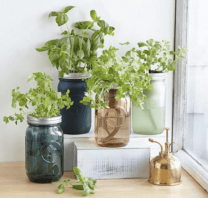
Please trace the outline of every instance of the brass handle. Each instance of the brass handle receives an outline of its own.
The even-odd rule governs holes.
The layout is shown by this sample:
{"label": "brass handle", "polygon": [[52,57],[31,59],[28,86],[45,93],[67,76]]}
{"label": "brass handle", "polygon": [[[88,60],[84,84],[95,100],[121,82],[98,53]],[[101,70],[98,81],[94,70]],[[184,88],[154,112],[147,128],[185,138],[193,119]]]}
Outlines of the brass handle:
{"label": "brass handle", "polygon": [[163,154],[163,149],[162,145],[158,142],[153,140],[154,139],[149,138],[149,141],[155,143],[159,144],[161,148],[161,154]]}
{"label": "brass handle", "polygon": [[170,144],[169,145],[169,146],[173,144],[176,144],[178,146],[178,150],[174,152],[169,152],[172,153],[177,153],[180,149],[180,147],[177,143],[173,142]]}

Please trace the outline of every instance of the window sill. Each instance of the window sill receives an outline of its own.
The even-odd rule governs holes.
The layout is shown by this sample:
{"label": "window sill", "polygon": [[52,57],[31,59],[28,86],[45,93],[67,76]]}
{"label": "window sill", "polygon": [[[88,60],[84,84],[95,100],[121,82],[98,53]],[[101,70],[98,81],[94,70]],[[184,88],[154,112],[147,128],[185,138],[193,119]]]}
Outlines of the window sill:
{"label": "window sill", "polygon": [[183,150],[180,150],[178,153],[174,154],[181,162],[182,167],[200,184],[207,192],[208,190],[208,172],[200,165],[188,154]]}

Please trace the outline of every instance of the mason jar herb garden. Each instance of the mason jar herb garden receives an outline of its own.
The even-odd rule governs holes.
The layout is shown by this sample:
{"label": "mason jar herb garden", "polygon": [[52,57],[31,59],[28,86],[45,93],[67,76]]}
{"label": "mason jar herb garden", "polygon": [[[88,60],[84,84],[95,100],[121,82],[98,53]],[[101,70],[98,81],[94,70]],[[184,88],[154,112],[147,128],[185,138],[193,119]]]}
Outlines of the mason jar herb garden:
{"label": "mason jar herb garden", "polygon": [[[51,84],[53,80],[52,80],[50,76],[44,73],[38,72],[28,78],[28,82],[34,80],[37,84],[37,88],[31,88],[28,92],[24,94],[19,91],[20,88],[18,87],[12,90],[12,108],[19,108],[19,113],[16,113],[12,116],[4,117],[4,122],[8,123],[9,121],[13,121],[17,124],[18,121],[22,122],[24,119],[24,115],[27,115],[27,122],[29,126],[26,131],[25,142],[25,151],[26,173],[30,181],[40,183],[48,183],[59,180],[62,176],[64,171],[64,153],[63,136],[63,132],[60,126],[59,126],[62,120],[62,116],[60,114],[60,109],[65,108],[63,107],[69,108],[73,103],[68,95],[69,89],[64,96],[59,92],[54,91]],[[29,105],[35,109],[29,113],[24,110],[29,108]]]}
{"label": "mason jar herb garden", "polygon": [[[132,105],[132,127],[134,132],[139,134],[148,135],[154,135],[159,134],[163,132],[165,128],[165,108],[166,88],[165,84],[166,72],[173,71],[176,65],[176,61],[179,59],[183,59],[186,58],[181,54],[186,53],[186,49],[184,48],[177,47],[177,52],[170,51],[170,46],[168,41],[163,41],[161,42],[151,39],[144,42],[138,43],[139,48],[136,52],[138,57],[149,70],[149,74],[151,78],[151,82],[152,88],[151,90],[144,90],[144,94],[146,95],[146,99],[144,101],[143,109],[139,108],[136,103]],[[175,55],[175,60],[169,56]]]}
{"label": "mason jar herb garden", "polygon": [[71,90],[69,96],[73,99],[74,103],[73,107],[69,109],[64,108],[60,111],[63,119],[61,126],[65,134],[80,134],[89,133],[91,126],[91,114],[90,103],[85,106],[79,102],[84,98],[84,94],[87,90],[86,81],[90,76],[90,72],[93,66],[93,62],[97,60],[97,50],[104,47],[104,37],[107,35],[114,35],[114,27],[108,25],[108,23],[98,17],[95,10],[91,10],[90,14],[92,21],[84,21],[76,22],[73,28],[70,30],[68,24],[67,26],[68,18],[67,13],[75,7],[73,6],[67,6],[63,11],[59,12],[51,12],[48,17],[55,17],[58,26],[66,25],[66,30],[62,33],[63,37],[61,39],[57,39],[46,42],[44,46],[35,50],[42,52],[42,51],[48,51],[48,56],[53,66],[59,70],[59,76],[60,81],[58,87],[58,91],[65,93],[69,89]]}
{"label": "mason jar herb garden", "polygon": [[[82,103],[86,105],[90,102],[92,102],[91,107],[95,109],[95,138],[98,145],[106,147],[118,147],[127,145],[130,139],[131,125],[131,101],[138,104],[140,107],[145,97],[143,90],[152,88],[149,84],[150,78],[145,67],[137,56],[134,48],[127,52],[124,57],[119,57],[117,53],[118,49],[111,46],[108,50],[103,50],[102,55],[93,63],[93,67],[91,73],[91,78],[87,80],[88,91],[83,99]],[[93,97],[93,92],[96,93],[96,98]]]}

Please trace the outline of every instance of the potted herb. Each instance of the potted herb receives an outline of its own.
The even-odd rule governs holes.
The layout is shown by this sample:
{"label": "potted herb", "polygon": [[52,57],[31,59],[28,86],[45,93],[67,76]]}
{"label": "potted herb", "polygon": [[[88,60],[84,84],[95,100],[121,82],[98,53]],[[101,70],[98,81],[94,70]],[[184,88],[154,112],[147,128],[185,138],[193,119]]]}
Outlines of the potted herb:
{"label": "potted herb", "polygon": [[[59,110],[65,107],[69,108],[73,103],[68,95],[69,89],[65,95],[63,95],[59,92],[54,91],[51,84],[53,80],[50,76],[44,73],[38,72],[28,78],[28,82],[33,80],[37,82],[37,88],[31,88],[28,92],[24,94],[19,91],[19,87],[12,90],[12,108],[19,108],[19,113],[15,113],[14,116],[3,117],[4,122],[8,123],[9,121],[13,121],[17,124],[18,121],[22,122],[24,119],[24,115],[27,115],[27,121],[29,126],[26,131],[25,146],[26,173],[29,179],[34,182],[41,183],[47,183],[58,180],[62,177],[64,170],[63,158],[64,156],[63,133],[61,127],[58,125],[62,122],[62,117]],[[30,112],[27,112],[24,110],[29,108],[30,105],[34,110]]]}
{"label": "potted herb", "polygon": [[[184,59],[183,54],[187,52],[185,48],[178,47],[176,52],[170,50],[170,46],[168,41],[163,41],[161,42],[151,39],[144,42],[138,43],[139,48],[136,52],[138,57],[149,70],[149,74],[151,78],[151,84],[153,88],[150,90],[145,90],[146,98],[144,102],[144,109],[138,108],[136,104],[133,104],[132,109],[132,123],[133,131],[139,134],[150,135],[160,134],[164,131],[165,127],[165,100],[166,94],[165,81],[166,73],[175,69],[176,65],[176,61],[179,59]],[[173,60],[173,54],[176,57]]]}
{"label": "potted herb", "polygon": [[[93,64],[93,68],[91,72],[91,78],[87,80],[87,84],[88,90],[85,97],[83,99],[82,103],[86,105],[90,102],[92,102],[91,107],[95,109],[95,138],[98,145],[106,147],[117,147],[124,146],[129,143],[131,120],[131,101],[141,107],[145,96],[143,91],[147,89],[151,89],[150,82],[150,78],[147,72],[146,67],[139,59],[134,48],[129,51],[122,57],[117,56],[118,49],[112,46],[107,50],[103,50],[102,55]],[[93,92],[96,93],[96,98],[93,97]]]}
{"label": "potted herb", "polygon": [[113,35],[114,27],[109,26],[105,21],[100,19],[97,15],[96,10],[91,10],[90,15],[93,21],[83,21],[75,23],[74,27],[70,29],[67,24],[68,18],[67,13],[75,7],[73,6],[67,6],[63,11],[59,12],[50,12],[49,17],[54,16],[58,25],[59,26],[66,25],[66,30],[62,33],[63,37],[61,39],[57,39],[46,42],[44,46],[35,50],[42,52],[42,51],[48,51],[48,56],[53,66],[59,70],[60,81],[58,87],[58,91],[65,93],[70,88],[70,96],[74,103],[73,107],[69,109],[64,108],[60,111],[63,119],[61,126],[65,134],[81,134],[88,133],[91,127],[91,114],[90,103],[86,106],[80,103],[80,102],[84,96],[84,94],[87,90],[86,83],[83,79],[87,79],[91,76],[89,74],[93,64],[92,64],[97,58],[97,49],[104,47],[104,35]]}

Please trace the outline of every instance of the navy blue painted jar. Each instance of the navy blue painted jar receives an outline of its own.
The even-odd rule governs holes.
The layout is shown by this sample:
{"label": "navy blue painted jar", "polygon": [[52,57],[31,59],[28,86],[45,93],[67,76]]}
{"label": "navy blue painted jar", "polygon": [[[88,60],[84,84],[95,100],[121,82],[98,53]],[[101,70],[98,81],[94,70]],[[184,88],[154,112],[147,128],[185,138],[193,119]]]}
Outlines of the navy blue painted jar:
{"label": "navy blue painted jar", "polygon": [[83,99],[83,98],[87,89],[87,87],[86,82],[81,79],[77,79],[66,77],[68,78],[59,78],[58,91],[64,94],[69,88],[70,92],[69,95],[74,103],[70,108],[71,109],[67,109],[65,108],[61,109],[62,120],[61,127],[63,130],[64,134],[73,134],[75,135],[88,133],[90,131],[91,125],[91,112],[90,103],[86,106],[79,102]]}
{"label": "navy blue painted jar", "polygon": [[64,154],[63,135],[63,131],[59,125],[61,121],[61,116],[50,118],[41,118],[37,119],[29,115],[27,121],[29,125],[26,132],[25,143],[25,153],[26,169],[26,173],[30,181],[38,183],[48,183],[52,182],[57,181],[61,178],[64,172]]}

